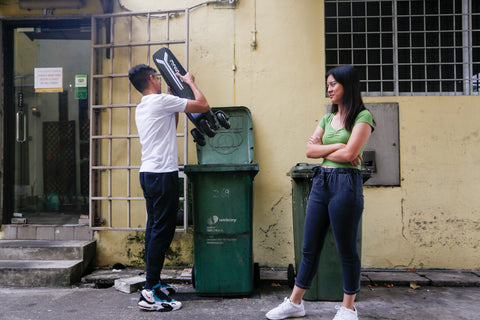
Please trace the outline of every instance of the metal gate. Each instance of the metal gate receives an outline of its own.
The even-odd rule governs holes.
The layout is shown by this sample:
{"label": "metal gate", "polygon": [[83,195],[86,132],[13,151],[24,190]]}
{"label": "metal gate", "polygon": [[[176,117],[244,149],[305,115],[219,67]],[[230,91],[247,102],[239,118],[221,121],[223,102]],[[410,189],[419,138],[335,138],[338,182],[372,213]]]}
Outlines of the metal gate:
{"label": "metal gate", "polygon": [[[130,84],[128,78],[128,70],[135,65],[143,63],[151,66],[152,54],[164,46],[170,47],[181,61],[183,53],[184,65],[188,71],[189,9],[177,9],[143,12],[132,12],[92,16],[92,53],[90,99],[91,103],[90,114],[90,170],[89,199],[90,227],[94,230],[113,230],[144,231],[146,219],[144,198],[139,182],[138,174],[140,166],[141,148],[134,119],[136,105],[142,97]],[[183,213],[183,226],[177,226],[177,231],[185,232],[188,226],[187,179],[183,172],[183,165],[188,164],[188,119],[183,115],[183,127],[177,129],[177,140],[179,144],[180,167],[179,175],[184,187],[180,200]]]}

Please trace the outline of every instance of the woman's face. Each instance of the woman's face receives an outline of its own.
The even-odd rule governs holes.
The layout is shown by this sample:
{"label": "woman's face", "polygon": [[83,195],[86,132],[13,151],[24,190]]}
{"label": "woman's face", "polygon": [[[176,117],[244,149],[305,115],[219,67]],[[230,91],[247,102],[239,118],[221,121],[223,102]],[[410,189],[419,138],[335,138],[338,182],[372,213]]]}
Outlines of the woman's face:
{"label": "woman's face", "polygon": [[336,81],[333,75],[329,75],[327,79],[327,92],[331,100],[332,104],[342,105],[341,104],[344,91],[343,85]]}

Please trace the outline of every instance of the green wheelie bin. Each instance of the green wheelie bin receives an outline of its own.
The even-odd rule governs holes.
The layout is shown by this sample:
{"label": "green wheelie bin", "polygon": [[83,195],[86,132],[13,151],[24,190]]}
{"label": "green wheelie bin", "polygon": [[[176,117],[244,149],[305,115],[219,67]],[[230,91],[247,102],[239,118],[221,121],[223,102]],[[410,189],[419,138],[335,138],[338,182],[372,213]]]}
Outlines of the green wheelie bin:
{"label": "green wheelie bin", "polygon": [[220,128],[214,137],[207,138],[204,146],[197,145],[197,151],[198,165],[186,165],[184,169],[191,186],[191,201],[194,229],[194,267],[192,271],[192,281],[197,293],[201,295],[219,296],[250,295],[253,291],[258,271],[253,261],[252,231],[253,201],[253,180],[258,171],[258,164],[252,163],[253,151],[253,134],[251,116],[249,110],[244,107],[225,107],[220,109],[228,115],[231,127],[228,129]]}
{"label": "green wheelie bin", "polygon": [[[330,227],[326,237],[321,255],[317,273],[312,282],[311,288],[307,290],[304,296],[304,300],[317,301],[341,301],[343,298],[343,278],[341,264],[335,241],[331,227]],[[312,188],[313,168],[318,165],[303,163],[299,163],[291,169],[289,173],[292,183],[292,204],[294,239],[295,269],[298,273],[302,258],[302,250],[306,209],[311,188]],[[361,252],[361,224],[357,239],[359,255]]]}

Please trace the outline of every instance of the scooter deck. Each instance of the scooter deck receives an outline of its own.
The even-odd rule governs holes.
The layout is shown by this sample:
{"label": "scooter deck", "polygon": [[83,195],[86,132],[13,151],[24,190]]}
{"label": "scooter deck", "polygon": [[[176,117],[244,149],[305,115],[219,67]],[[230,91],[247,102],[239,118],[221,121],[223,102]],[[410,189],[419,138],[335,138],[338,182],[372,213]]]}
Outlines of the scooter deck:
{"label": "scooter deck", "polygon": [[186,71],[177,59],[169,49],[165,47],[163,47],[153,54],[153,58],[154,62],[161,74],[163,79],[170,88],[171,92],[176,96],[189,99],[194,101],[195,97],[194,94],[189,85],[181,80],[176,74],[177,72],[182,76],[186,74]]}

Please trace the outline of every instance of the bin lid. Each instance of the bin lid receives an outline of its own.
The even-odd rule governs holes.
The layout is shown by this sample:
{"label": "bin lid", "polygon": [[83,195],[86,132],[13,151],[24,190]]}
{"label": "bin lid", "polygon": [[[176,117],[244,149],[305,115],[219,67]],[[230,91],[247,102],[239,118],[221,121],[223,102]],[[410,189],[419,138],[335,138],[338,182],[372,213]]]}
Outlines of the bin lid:
{"label": "bin lid", "polygon": [[288,174],[293,178],[291,179],[308,179],[313,177],[314,171],[313,173],[313,168],[319,166],[319,164],[298,163],[298,164],[294,166]]}
{"label": "bin lid", "polygon": [[228,116],[231,127],[228,129],[221,127],[216,130],[216,135],[210,138],[206,136],[206,143],[204,147],[197,144],[197,156],[198,164],[245,164],[252,163],[253,159],[253,130],[251,114],[248,108],[241,106],[235,106],[233,107],[224,107],[212,108],[213,113],[219,110],[225,112]]}
{"label": "bin lid", "polygon": [[188,165],[184,165],[184,171],[187,175],[190,173],[197,173],[218,172],[243,172],[250,171],[255,174],[259,171],[259,167],[257,163],[251,164],[210,164]]}

